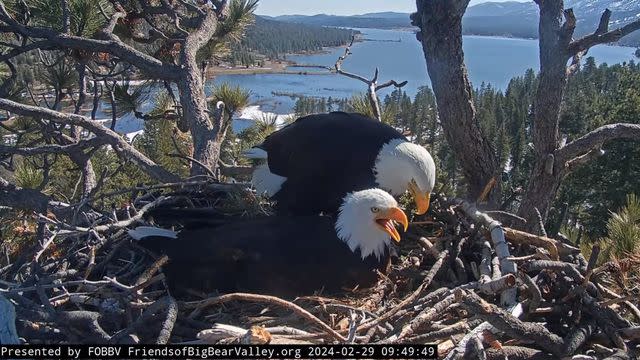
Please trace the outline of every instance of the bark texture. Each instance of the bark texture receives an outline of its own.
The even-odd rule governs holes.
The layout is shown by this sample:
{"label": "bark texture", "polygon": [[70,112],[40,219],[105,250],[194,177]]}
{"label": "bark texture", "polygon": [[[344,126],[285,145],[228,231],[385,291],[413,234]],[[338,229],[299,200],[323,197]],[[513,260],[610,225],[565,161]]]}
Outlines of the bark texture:
{"label": "bark texture", "polygon": [[[437,103],[439,117],[448,142],[452,147],[461,166],[469,186],[470,197],[476,198],[481,194],[484,188],[497,173],[498,163],[495,152],[490,143],[483,135],[476,116],[476,111],[472,98],[472,90],[464,60],[464,54],[462,48],[462,18],[469,2],[468,0],[437,1],[429,0],[417,0],[417,13],[412,16],[413,23],[421,28],[417,36],[422,45],[430,78]],[[498,191],[494,191],[491,198],[496,199]]]}

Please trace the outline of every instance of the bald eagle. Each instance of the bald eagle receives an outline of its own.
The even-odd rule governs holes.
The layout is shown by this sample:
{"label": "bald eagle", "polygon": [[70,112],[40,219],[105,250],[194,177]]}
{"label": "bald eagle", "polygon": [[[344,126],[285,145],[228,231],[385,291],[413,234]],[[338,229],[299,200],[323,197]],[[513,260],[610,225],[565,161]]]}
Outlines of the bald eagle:
{"label": "bald eagle", "polygon": [[158,253],[165,253],[170,259],[164,269],[171,292],[184,295],[187,289],[194,289],[206,292],[217,290],[223,292],[244,291],[266,293],[282,296],[292,296],[310,293],[315,290],[323,289],[328,292],[335,292],[345,287],[366,287],[374,284],[377,279],[376,269],[384,273],[389,265],[391,240],[400,242],[400,235],[394,225],[401,224],[406,232],[408,219],[391,195],[380,189],[369,189],[346,194],[335,219],[327,216],[270,216],[257,218],[228,220],[226,224],[215,226],[199,226],[176,233],[168,230],[150,227],[140,227],[129,231],[129,235],[144,247]]}
{"label": "bald eagle", "polygon": [[258,193],[266,195],[276,202],[276,211],[280,214],[308,215],[322,213],[333,213],[338,209],[341,199],[349,192],[370,188],[381,188],[397,196],[409,191],[413,196],[418,214],[423,214],[428,210],[431,192],[435,183],[435,163],[428,151],[422,146],[409,142],[400,132],[388,125],[359,114],[339,112],[305,116],[269,135],[262,144],[256,146],[245,153],[248,158],[267,160],[265,164],[259,166],[253,171],[252,184]]}

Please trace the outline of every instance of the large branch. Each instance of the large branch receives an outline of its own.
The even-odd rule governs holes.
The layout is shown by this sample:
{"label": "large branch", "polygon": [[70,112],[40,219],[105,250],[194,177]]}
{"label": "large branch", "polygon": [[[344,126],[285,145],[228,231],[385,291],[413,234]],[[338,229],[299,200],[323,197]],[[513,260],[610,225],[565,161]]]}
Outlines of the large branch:
{"label": "large branch", "polygon": [[107,40],[92,39],[60,33],[48,28],[26,26],[18,22],[10,16],[2,2],[0,2],[0,21],[4,22],[7,26],[2,28],[2,31],[16,33],[27,37],[39,39],[45,39],[48,41],[38,41],[39,48],[45,48],[49,49],[53,47],[61,49],[75,49],[93,52],[99,52],[108,53],[134,65],[150,76],[166,80],[176,80],[179,75],[179,70],[176,66],[163,63],[159,60],[132,47],[124,43],[114,36],[111,37]]}
{"label": "large branch", "polygon": [[627,139],[640,140],[640,124],[617,123],[603,126],[592,131],[566,145],[566,146],[556,151],[555,157],[561,166],[565,166],[573,161],[590,152],[599,148],[604,143],[611,140],[620,139]]}
{"label": "large branch", "polygon": [[[437,104],[438,113],[444,133],[456,156],[456,160],[462,168],[469,187],[470,197],[477,198],[482,192],[489,181],[500,172],[495,152],[490,141],[482,132],[476,113],[471,85],[464,61],[464,54],[462,46],[462,19],[469,0],[461,0],[442,1],[436,0],[416,0],[418,12],[411,16],[412,24],[421,28],[416,35],[421,43]],[[499,185],[490,195],[490,202],[495,203],[499,197]]]}
{"label": "large branch", "polygon": [[188,35],[185,45],[190,51],[197,51],[210,41],[214,35],[218,24],[218,14],[214,11],[210,9],[207,13],[202,22],[195,31]]}
{"label": "large branch", "polygon": [[99,122],[93,121],[86,117],[79,115],[63,113],[39,107],[29,106],[5,99],[0,99],[0,109],[8,111],[20,115],[30,117],[47,119],[54,122],[62,124],[79,126],[91,132],[111,146],[121,158],[132,161],[136,164],[144,171],[159,181],[168,182],[174,182],[180,179],[177,176],[169,172],[160,166],[156,164],[136,149],[117,133],[105,127]]}
{"label": "large branch", "polygon": [[602,16],[597,30],[591,34],[583,37],[570,43],[568,47],[568,55],[573,56],[594,46],[600,44],[604,44],[614,42],[619,40],[623,37],[635,31],[640,29],[640,20],[637,20],[615,30],[608,31],[608,24],[611,13],[607,8]]}

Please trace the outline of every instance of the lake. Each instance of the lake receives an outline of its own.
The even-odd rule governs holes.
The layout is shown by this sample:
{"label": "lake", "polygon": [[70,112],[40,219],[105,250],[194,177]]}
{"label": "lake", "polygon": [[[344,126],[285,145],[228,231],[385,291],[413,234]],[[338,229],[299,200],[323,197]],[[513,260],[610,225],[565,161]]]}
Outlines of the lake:
{"label": "lake", "polygon": [[[376,67],[380,70],[379,83],[392,79],[400,82],[405,80],[409,83],[403,89],[410,95],[414,95],[420,86],[430,85],[421,46],[412,31],[405,31],[370,29],[357,29],[362,32],[366,41],[355,43],[352,48],[352,54],[343,62],[343,69],[371,78]],[[282,114],[292,113],[295,97],[272,94],[301,94],[308,96],[342,98],[366,91],[364,83],[344,76],[325,72],[320,75],[272,74],[220,75],[210,82],[210,86],[223,82],[236,84],[251,91],[253,104],[258,106],[261,111]],[[479,87],[482,81],[500,89],[505,89],[512,77],[523,75],[528,68],[538,69],[539,65],[537,40],[474,36],[465,36],[463,43],[467,67],[473,87]],[[599,45],[591,49],[588,56],[593,56],[598,63],[614,64],[634,59],[635,48]],[[299,64],[307,64],[333,66],[338,57],[344,53],[344,48],[329,49],[326,53],[310,55],[294,55],[287,58]],[[140,129],[139,120],[125,117],[118,125],[118,131],[129,132]],[[249,118],[235,122],[234,129],[238,131],[251,124]],[[295,71],[324,72],[320,69],[305,68],[295,68]],[[390,92],[394,88],[389,88],[378,93],[382,97]]]}

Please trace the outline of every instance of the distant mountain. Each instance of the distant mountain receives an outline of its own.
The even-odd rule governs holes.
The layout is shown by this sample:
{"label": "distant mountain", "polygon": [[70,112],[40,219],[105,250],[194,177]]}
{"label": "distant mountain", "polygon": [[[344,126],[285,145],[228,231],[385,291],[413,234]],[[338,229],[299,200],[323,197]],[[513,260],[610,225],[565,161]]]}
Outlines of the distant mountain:
{"label": "distant mountain", "polygon": [[340,16],[321,14],[309,16],[301,15],[284,15],[275,17],[275,20],[289,22],[300,23],[310,25],[315,25],[341,27],[372,28],[390,29],[393,28],[405,28],[411,26],[409,18],[409,14],[403,13],[398,13],[387,12],[383,13],[375,13],[351,16]]}
{"label": "distant mountain", "polygon": [[525,2],[509,1],[507,2],[488,2],[469,7],[465,15],[468,17],[483,16],[496,17],[494,16],[517,15],[525,15],[527,16],[537,12],[537,6],[532,2]]}
{"label": "distant mountain", "polygon": [[354,17],[374,18],[391,19],[401,19],[406,20],[408,15],[407,13],[395,12],[380,12],[376,13],[367,13],[360,15],[354,15]]}
{"label": "distant mountain", "polygon": [[[537,5],[532,2],[521,3],[513,1],[500,3],[490,2],[476,5],[468,9],[463,22],[463,31],[468,34],[493,35],[514,36],[518,37],[537,38],[539,14]],[[627,0],[623,1],[605,0],[568,0],[564,3],[566,8],[573,8],[578,21],[575,36],[582,36],[594,31],[597,27],[603,11],[608,8],[613,12],[611,19],[610,28],[618,27],[640,18],[640,0]],[[623,45],[629,45],[636,46],[640,45],[640,34],[635,33],[624,38],[619,42]]]}
{"label": "distant mountain", "polygon": [[[506,2],[492,2],[482,3],[468,8],[463,21],[463,30],[465,34],[534,38],[538,36],[538,6],[530,1],[526,2],[508,1]],[[593,31],[597,28],[602,12],[608,8],[613,12],[611,20],[610,28],[618,27],[640,18],[640,0],[567,0],[564,5],[568,8],[573,8],[578,20],[576,36],[582,36]],[[342,27],[376,28],[387,29],[411,27],[408,13],[384,12],[349,16],[337,16],[322,14],[310,16],[298,15],[286,15],[274,17],[276,20],[314,25]],[[620,42],[623,45],[640,46],[640,31],[623,38]]]}

